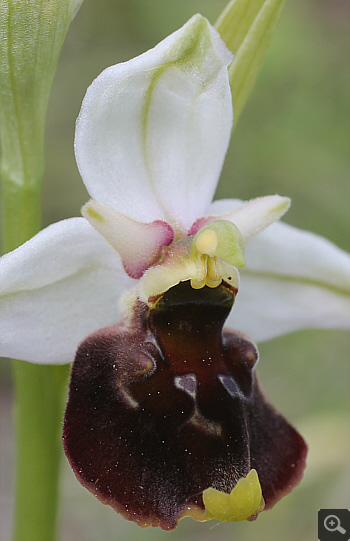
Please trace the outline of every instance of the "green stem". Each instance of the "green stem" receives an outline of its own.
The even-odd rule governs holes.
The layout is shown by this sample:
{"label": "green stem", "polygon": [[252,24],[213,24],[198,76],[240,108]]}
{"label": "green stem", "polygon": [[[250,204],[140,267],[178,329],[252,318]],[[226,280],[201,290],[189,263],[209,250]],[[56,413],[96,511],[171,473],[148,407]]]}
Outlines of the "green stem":
{"label": "green stem", "polygon": [[15,419],[17,435],[15,521],[13,540],[18,541],[50,541],[55,539],[57,516],[59,469],[62,445],[61,438],[63,391],[66,386],[68,366],[42,366],[14,360],[14,373],[16,393]]}

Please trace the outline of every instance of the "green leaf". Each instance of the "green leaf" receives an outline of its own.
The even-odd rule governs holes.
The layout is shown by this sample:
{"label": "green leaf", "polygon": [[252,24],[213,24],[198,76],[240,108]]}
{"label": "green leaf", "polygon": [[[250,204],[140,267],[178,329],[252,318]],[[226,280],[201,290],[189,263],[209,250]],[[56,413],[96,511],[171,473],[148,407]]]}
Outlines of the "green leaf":
{"label": "green leaf", "polygon": [[83,0],[0,0],[0,119],[2,150],[2,170],[5,178],[17,185],[28,186],[39,183],[43,171],[42,154],[44,124],[49,94],[59,55],[71,21]]}
{"label": "green leaf", "polygon": [[251,91],[270,43],[284,4],[285,0],[232,0],[220,16],[215,26],[228,47],[235,56],[229,70],[230,83],[232,94],[234,114],[234,127],[237,122]]}

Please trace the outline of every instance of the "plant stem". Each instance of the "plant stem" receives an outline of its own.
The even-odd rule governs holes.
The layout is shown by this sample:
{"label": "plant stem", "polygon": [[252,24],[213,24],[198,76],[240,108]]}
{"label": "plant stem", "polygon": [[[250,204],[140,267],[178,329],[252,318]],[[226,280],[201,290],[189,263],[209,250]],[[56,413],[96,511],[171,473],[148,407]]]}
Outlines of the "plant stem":
{"label": "plant stem", "polygon": [[50,541],[56,538],[56,528],[58,493],[59,469],[62,445],[60,440],[62,419],[62,391],[65,387],[68,367],[41,366],[19,361],[14,361],[14,373],[16,392],[15,418],[17,441],[16,470],[16,508],[15,523],[13,539],[17,541]]}

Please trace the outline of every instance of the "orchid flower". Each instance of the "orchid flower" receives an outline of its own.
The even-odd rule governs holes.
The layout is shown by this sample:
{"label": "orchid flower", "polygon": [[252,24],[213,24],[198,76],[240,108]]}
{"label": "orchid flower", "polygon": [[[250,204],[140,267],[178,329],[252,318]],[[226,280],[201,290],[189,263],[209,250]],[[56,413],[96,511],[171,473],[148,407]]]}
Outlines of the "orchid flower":
{"label": "orchid flower", "polygon": [[[130,61],[106,69],[87,90],[76,126],[75,153],[81,176],[92,199],[82,209],[83,217],[69,219],[49,226],[18,249],[2,257],[0,262],[1,328],[0,354],[38,363],[68,363],[74,360],[63,437],[65,450],[78,480],[102,501],[142,526],[152,525],[171,530],[184,515],[200,520],[216,519],[231,521],[254,519],[263,508],[268,509],[299,482],[305,465],[306,446],[301,436],[266,401],[258,386],[255,370],[258,354],[254,340],[262,340],[305,327],[349,327],[349,258],[344,252],[319,236],[279,223],[267,228],[288,210],[290,199],[275,195],[244,202],[233,200],[212,201],[229,142],[233,115],[227,68],[233,58],[212,26],[199,14],[151,50]],[[222,330],[225,321],[237,331]]]}

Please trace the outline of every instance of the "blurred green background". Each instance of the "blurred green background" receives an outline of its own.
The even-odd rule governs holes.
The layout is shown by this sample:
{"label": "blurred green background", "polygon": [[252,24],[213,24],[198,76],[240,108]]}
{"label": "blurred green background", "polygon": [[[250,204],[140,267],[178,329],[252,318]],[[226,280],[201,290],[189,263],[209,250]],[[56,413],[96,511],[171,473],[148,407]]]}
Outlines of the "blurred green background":
{"label": "blurred green background", "polygon": [[[234,133],[216,197],[238,197],[244,199],[274,193],[291,196],[293,203],[285,221],[301,228],[309,229],[327,237],[343,248],[349,249],[350,194],[349,171],[350,140],[349,131],[349,5],[343,0],[290,0],[286,6],[256,86]],[[156,529],[143,530],[119,517],[112,509],[104,506],[79,485],[65,462],[60,515],[60,541],[180,540],[223,541],[271,541],[310,541],[317,538],[317,512],[319,508],[345,508],[350,506],[350,428],[348,418],[350,403],[349,335],[339,331],[319,331],[307,330],[261,344],[260,381],[269,399],[303,434],[310,446],[309,464],[302,484],[271,511],[261,514],[255,523],[220,524],[216,520],[201,525],[186,518],[175,531],[169,533]],[[226,4],[223,0],[85,0],[70,29],[59,63],[50,100],[46,136],[46,167],[43,189],[43,225],[79,214],[80,207],[88,198],[75,164],[73,149],[74,125],[86,88],[104,68],[144,52],[180,26],[194,13],[201,11],[213,24]]]}

